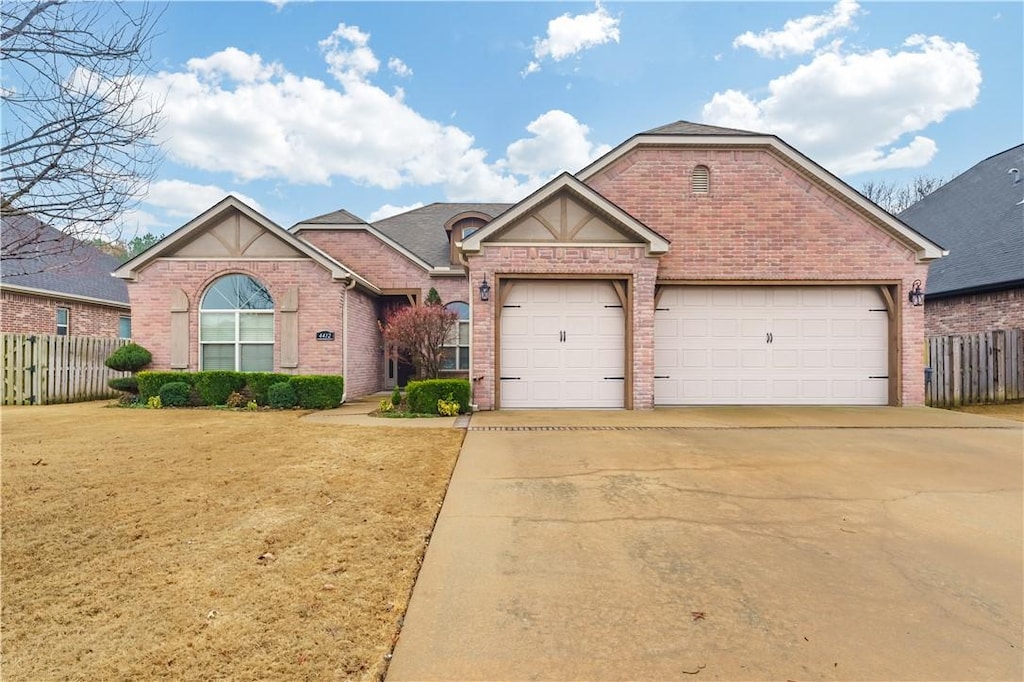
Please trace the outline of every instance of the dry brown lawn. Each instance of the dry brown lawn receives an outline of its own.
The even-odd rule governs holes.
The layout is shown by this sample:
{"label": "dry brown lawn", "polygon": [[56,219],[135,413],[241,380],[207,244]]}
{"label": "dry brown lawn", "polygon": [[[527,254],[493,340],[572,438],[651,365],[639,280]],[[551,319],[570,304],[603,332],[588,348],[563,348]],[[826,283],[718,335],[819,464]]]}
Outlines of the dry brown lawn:
{"label": "dry brown lawn", "polygon": [[347,427],[300,421],[300,412],[120,409],[89,403],[63,406],[3,408],[0,414],[2,445],[2,680],[151,680],[271,679],[279,680],[380,679],[463,437],[462,430]]}
{"label": "dry brown lawn", "polygon": [[954,409],[959,411],[997,418],[1019,421],[1024,422],[1024,402],[1017,401],[1008,403],[987,405],[978,405],[962,406]]}

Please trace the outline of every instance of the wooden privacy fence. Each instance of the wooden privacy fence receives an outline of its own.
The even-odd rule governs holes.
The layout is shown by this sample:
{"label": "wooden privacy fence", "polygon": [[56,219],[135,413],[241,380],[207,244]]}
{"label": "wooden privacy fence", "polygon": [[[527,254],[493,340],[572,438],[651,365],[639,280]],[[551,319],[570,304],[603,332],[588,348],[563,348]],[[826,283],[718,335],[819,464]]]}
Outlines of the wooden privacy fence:
{"label": "wooden privacy fence", "polygon": [[105,367],[104,361],[119,347],[127,343],[125,339],[44,335],[2,334],[3,394],[2,404],[7,405],[18,405],[78,402],[112,397],[119,394],[107,387],[107,379],[127,375]]}
{"label": "wooden privacy fence", "polygon": [[937,407],[952,407],[965,404],[996,403],[1024,399],[1024,329],[994,331],[971,335],[943,336],[927,337],[925,365],[932,371],[926,370],[926,404]]}

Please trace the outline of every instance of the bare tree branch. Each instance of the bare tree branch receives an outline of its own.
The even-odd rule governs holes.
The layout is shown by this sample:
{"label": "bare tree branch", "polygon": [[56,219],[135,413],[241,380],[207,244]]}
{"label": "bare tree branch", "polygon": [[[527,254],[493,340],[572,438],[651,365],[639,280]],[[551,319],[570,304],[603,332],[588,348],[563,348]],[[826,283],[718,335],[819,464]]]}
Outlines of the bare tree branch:
{"label": "bare tree branch", "polygon": [[860,191],[863,195],[893,215],[897,215],[936,190],[948,181],[944,178],[935,176],[918,176],[909,184],[902,185],[891,181],[868,181],[863,184]]}
{"label": "bare tree branch", "polygon": [[112,241],[120,237],[122,216],[135,207],[147,189],[161,155],[154,137],[159,127],[161,102],[152,100],[143,87],[157,15],[149,5],[118,2],[32,1],[5,1],[1,6],[0,55],[2,62],[2,130],[0,180],[0,214],[4,217],[30,216],[53,227],[68,239],[52,237],[50,231],[25,229],[4,239],[3,259],[28,261],[68,251],[99,236]]}

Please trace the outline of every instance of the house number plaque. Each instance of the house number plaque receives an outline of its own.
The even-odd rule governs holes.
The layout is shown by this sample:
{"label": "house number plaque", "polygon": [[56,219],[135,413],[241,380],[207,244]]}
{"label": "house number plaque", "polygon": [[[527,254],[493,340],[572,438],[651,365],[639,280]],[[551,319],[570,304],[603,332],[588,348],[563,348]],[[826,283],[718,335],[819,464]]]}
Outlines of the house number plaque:
{"label": "house number plaque", "polygon": [[321,341],[335,341],[335,333],[332,331],[323,330],[316,333],[316,340]]}

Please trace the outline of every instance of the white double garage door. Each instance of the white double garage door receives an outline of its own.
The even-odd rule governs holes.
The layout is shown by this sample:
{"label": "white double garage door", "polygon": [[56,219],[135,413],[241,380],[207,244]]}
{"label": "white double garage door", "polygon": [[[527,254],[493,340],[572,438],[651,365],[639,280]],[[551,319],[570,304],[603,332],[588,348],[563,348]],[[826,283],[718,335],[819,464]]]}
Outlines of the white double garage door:
{"label": "white double garage door", "polygon": [[[655,310],[654,373],[655,403],[661,405],[714,404],[850,404],[881,405],[888,404],[888,314],[877,286],[674,286],[663,289]],[[625,398],[625,311],[610,281],[516,281],[504,303],[501,316],[500,406],[504,408],[622,408]]]}

